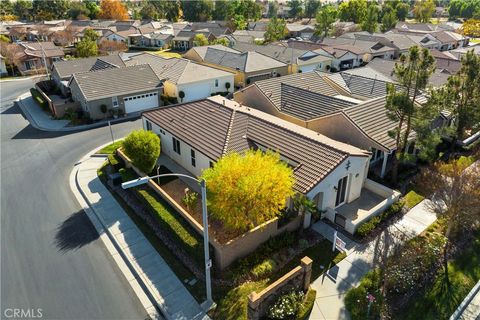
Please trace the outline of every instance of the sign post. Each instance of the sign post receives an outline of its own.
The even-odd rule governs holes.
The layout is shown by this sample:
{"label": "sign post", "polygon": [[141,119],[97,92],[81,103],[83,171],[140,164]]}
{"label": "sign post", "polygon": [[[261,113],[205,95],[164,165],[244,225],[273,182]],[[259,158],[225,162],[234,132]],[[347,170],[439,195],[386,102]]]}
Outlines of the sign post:
{"label": "sign post", "polygon": [[337,231],[335,231],[334,234],[333,244],[332,248],[332,252],[334,252],[336,248],[337,249],[342,252],[346,252],[346,242],[340,239],[337,234]]}

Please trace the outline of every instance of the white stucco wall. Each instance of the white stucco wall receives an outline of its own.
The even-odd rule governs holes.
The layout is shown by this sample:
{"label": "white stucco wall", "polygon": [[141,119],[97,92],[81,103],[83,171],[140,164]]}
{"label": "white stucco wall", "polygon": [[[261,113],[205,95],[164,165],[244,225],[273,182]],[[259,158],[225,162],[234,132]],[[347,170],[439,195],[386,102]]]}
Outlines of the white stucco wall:
{"label": "white stucco wall", "polygon": [[[319,208],[319,209],[323,210],[327,208],[335,209],[336,192],[335,188],[341,178],[348,176],[348,179],[346,193],[346,204],[351,202],[359,197],[365,180],[367,176],[369,164],[369,157],[356,157],[352,156],[348,158],[336,168],[323,180],[307,194],[308,198],[313,199],[318,193],[323,192],[323,200]],[[346,167],[349,160],[351,162],[348,171]]]}
{"label": "white stucco wall", "polygon": [[[234,76],[233,74],[226,76],[193,82],[178,84],[174,84],[167,81],[165,84],[164,93],[169,96],[177,97],[180,103],[180,100],[178,94],[179,91],[183,91],[185,95],[182,102],[187,102],[191,101],[205,98],[210,97],[212,93],[222,92],[227,91],[225,83],[229,82],[230,84],[229,92],[233,92],[234,88]],[[215,86],[215,80],[218,80],[218,86]]]}
{"label": "white stucco wall", "polygon": [[[173,146],[172,134],[162,128],[165,134],[161,133],[160,130],[161,129],[157,124],[152,123],[152,131],[158,135],[159,135],[161,142],[161,153],[166,155],[169,157],[182,167],[188,171],[195,176],[200,176],[203,170],[210,167],[210,161],[214,161],[203,154],[199,151],[193,148],[189,145],[177,137],[176,137],[180,142],[180,146],[181,154],[179,155],[174,151]],[[191,161],[191,152],[192,148],[195,152],[195,157],[196,163],[195,167],[192,166]],[[142,117],[143,128],[147,131],[146,119]]]}

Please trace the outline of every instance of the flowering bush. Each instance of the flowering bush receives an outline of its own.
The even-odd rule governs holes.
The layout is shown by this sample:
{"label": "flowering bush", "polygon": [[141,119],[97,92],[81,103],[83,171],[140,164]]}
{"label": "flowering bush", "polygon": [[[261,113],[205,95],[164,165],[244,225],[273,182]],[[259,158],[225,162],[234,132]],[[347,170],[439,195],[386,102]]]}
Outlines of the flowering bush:
{"label": "flowering bush", "polygon": [[302,303],[305,294],[301,291],[298,292],[292,291],[279,297],[277,301],[268,309],[267,314],[268,319],[294,319]]}
{"label": "flowering bush", "polygon": [[440,255],[445,241],[444,237],[438,234],[432,234],[429,239],[421,238],[417,240],[409,242],[400,253],[392,257],[389,262],[390,266],[389,271],[385,276],[387,290],[392,294],[402,294],[415,289],[419,284],[421,279],[428,271],[436,261]]}

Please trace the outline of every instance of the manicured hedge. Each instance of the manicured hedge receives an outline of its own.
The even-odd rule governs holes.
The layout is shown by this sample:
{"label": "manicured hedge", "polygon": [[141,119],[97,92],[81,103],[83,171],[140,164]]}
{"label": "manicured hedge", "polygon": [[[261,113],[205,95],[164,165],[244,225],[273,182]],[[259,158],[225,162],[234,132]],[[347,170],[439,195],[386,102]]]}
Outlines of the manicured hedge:
{"label": "manicured hedge", "polygon": [[307,319],[311,312],[313,308],[316,296],[316,291],[313,289],[309,289],[303,302],[297,314],[296,320],[303,320]]}
{"label": "manicured hedge", "polygon": [[159,198],[155,192],[149,188],[135,190],[138,196],[147,206],[147,207],[152,213],[163,230],[167,233],[174,243],[180,246],[186,253],[195,258],[199,265],[203,265],[204,253],[202,240],[200,237],[174,209],[162,199]]}
{"label": "manicured hedge", "polygon": [[111,165],[115,170],[116,172],[120,170],[121,169],[123,165],[123,161],[115,154],[111,154],[109,155],[108,156],[108,160]]}
{"label": "manicured hedge", "polygon": [[372,218],[358,227],[356,231],[356,234],[361,237],[364,237],[374,230],[381,222],[394,215],[400,212],[405,204],[403,200],[399,200],[393,204],[381,214]]}
{"label": "manicured hedge", "polygon": [[38,91],[37,89],[31,88],[30,91],[33,98],[41,107],[42,109],[47,110],[49,109],[48,103]]}

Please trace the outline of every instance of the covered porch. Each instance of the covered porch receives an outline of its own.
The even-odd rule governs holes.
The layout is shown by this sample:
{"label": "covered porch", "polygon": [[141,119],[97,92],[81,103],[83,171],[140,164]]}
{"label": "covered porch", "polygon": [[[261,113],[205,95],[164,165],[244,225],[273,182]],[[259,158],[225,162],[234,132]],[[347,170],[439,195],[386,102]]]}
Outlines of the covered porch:
{"label": "covered porch", "polygon": [[326,217],[333,222],[342,227],[349,233],[354,234],[356,230],[362,223],[383,212],[401,196],[400,192],[388,188],[380,184],[368,179],[367,178],[361,192],[360,197],[349,203],[343,205],[334,209],[328,208],[327,211]]}

